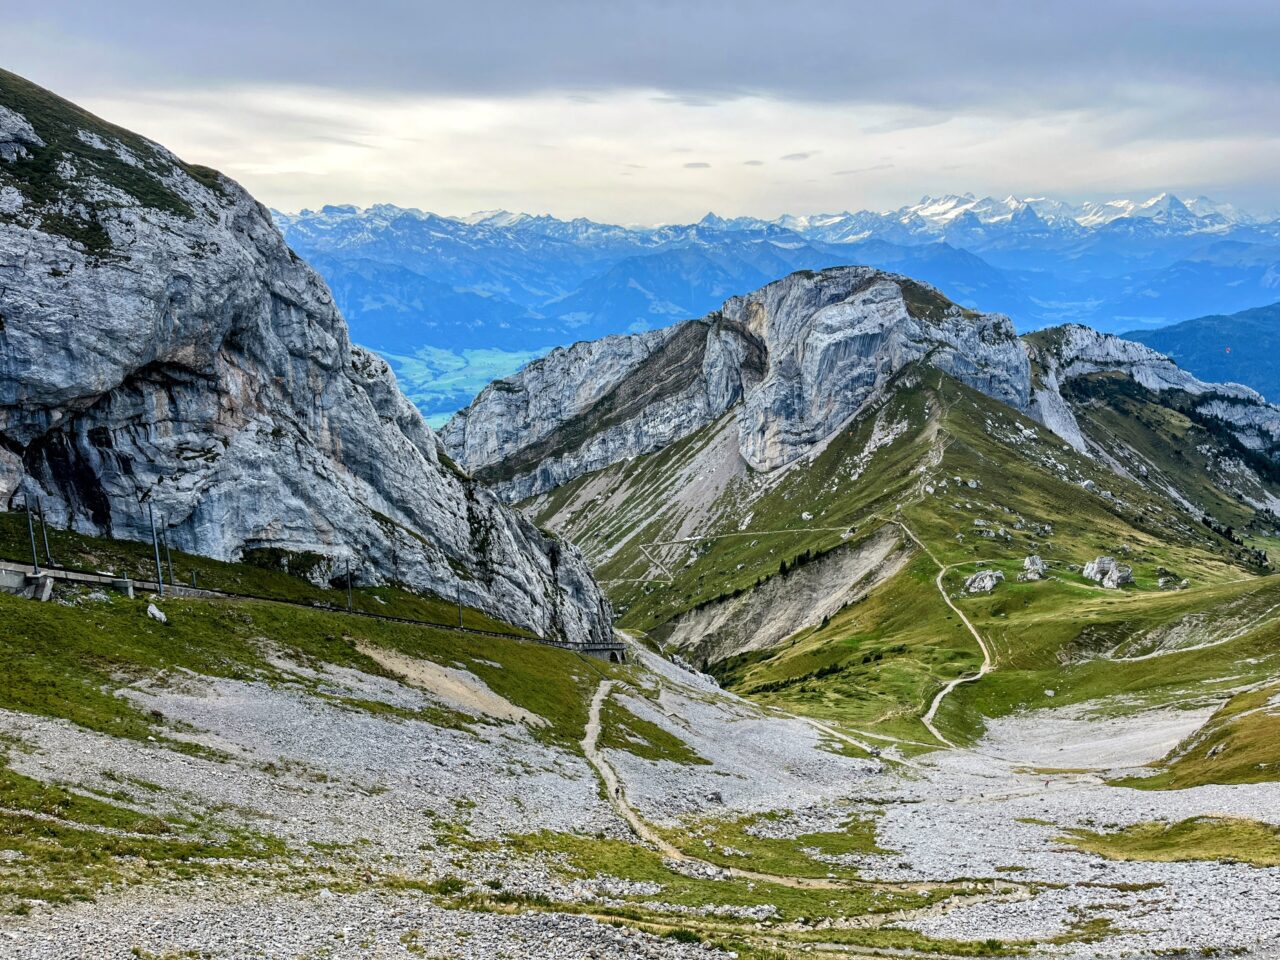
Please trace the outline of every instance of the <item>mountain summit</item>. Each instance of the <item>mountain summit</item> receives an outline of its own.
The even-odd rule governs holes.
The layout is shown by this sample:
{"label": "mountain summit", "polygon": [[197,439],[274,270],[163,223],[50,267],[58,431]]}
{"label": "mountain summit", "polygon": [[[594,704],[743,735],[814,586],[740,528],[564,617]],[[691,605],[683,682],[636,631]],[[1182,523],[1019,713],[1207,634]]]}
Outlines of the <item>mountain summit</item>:
{"label": "mountain summit", "polygon": [[265,209],[236,184],[215,171],[187,165],[158,145],[111,125],[10,73],[0,72],[0,268],[0,450],[0,497],[7,504],[39,501],[57,523],[134,540],[150,538],[149,511],[161,517],[173,546],[222,559],[264,548],[305,558],[318,579],[340,576],[348,561],[359,583],[393,582],[461,601],[548,636],[582,640],[608,636],[610,613],[575,550],[546,537],[451,465],[418,412],[403,398],[384,360],[354,345],[323,281],[287,248]]}

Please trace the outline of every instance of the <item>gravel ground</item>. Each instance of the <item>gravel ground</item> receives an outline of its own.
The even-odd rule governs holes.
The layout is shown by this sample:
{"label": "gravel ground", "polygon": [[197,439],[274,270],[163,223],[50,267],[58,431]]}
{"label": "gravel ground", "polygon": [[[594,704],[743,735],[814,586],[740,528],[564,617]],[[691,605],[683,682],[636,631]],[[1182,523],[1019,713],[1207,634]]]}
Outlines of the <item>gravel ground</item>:
{"label": "gravel ground", "polygon": [[[470,733],[346,708],[313,695],[314,683],[331,693],[408,708],[436,705],[427,692],[351,671],[333,670],[280,686],[188,676],[129,693],[146,709],[158,709],[196,741],[231,756],[225,763],[93,733],[64,722],[0,711],[0,734],[17,740],[8,762],[20,773],[89,790],[129,793],[133,805],[174,819],[207,817],[283,837],[296,850],[309,851],[313,843],[340,845],[337,852],[260,868],[261,877],[110,891],[96,902],[56,908],[36,904],[30,915],[0,920],[0,958],[127,957],[134,946],[158,956],[189,950],[215,958],[382,957],[710,957],[720,953],[557,914],[502,914],[444,909],[417,892],[381,888],[331,895],[305,873],[318,865],[375,876],[460,877],[471,890],[497,889],[564,902],[615,904],[628,895],[662,903],[660,884],[566,874],[560,857],[458,848],[446,835],[464,829],[477,839],[541,830],[629,837],[583,757],[541,743],[521,723],[476,723]],[[1105,786],[1095,774],[1035,774],[1030,766],[1130,768],[1158,756],[1204,716],[1202,712],[1168,711],[1109,718],[1084,708],[1046,710],[998,720],[978,750],[931,753],[906,770],[829,752],[808,723],[775,717],[718,690],[713,683],[646,653],[638,658],[639,679],[657,699],[615,688],[626,708],[683,738],[712,765],[679,765],[608,751],[633,803],[651,822],[671,823],[688,814],[791,811],[758,829],[780,837],[835,828],[853,812],[878,816],[878,843],[892,854],[833,857],[871,880],[920,882],[984,876],[1037,885],[1033,896],[924,912],[903,925],[930,935],[959,939],[1046,940],[1089,920],[1111,920],[1114,935],[1096,942],[1041,947],[1042,956],[1117,957],[1210,947],[1268,957],[1280,944],[1280,870],[1214,862],[1120,863],[1076,851],[1059,840],[1068,826],[1107,829],[1143,821],[1223,814],[1280,823],[1280,786],[1267,784],[1151,792]],[[774,913],[768,905],[728,911],[764,921]],[[678,909],[694,915],[724,913],[715,903]]]}
{"label": "gravel ground", "polygon": [[151,894],[142,910],[132,898],[73,907],[0,929],[0,958],[23,960],[132,960],[147,955],[215,956],[221,960],[293,960],[314,957],[334,960],[421,957],[457,960],[577,960],[581,958],[632,960],[728,960],[733,954],[647,935],[569,915],[530,912],[507,915],[438,908],[425,898],[408,895],[353,894],[259,899],[248,896],[225,899],[204,890]]}
{"label": "gravel ground", "polygon": [[[1213,862],[1117,862],[1077,851],[1058,841],[1067,827],[1110,829],[1150,820],[1176,821],[1202,815],[1239,816],[1280,824],[1280,791],[1275,784],[1203,787],[1177,791],[1144,791],[1106,786],[1096,776],[1025,773],[1021,764],[1038,753],[1021,748],[1026,743],[1060,744],[1083,765],[1120,758],[1127,765],[1159,756],[1167,737],[1160,731],[1165,721],[1186,722],[1180,713],[1090,720],[1084,711],[1047,711],[1005,719],[980,747],[1009,760],[967,751],[947,751],[924,759],[917,779],[899,782],[885,806],[877,841],[894,855],[851,858],[869,878],[892,880],[934,879],[950,876],[1002,876],[1020,881],[1067,885],[1022,902],[977,905],[908,925],[926,934],[964,939],[1054,938],[1082,917],[1105,917],[1125,933],[1102,942],[1062,947],[1061,952],[1083,957],[1126,956],[1144,951],[1203,948],[1268,950],[1280,945],[1280,869]],[[1151,749],[1145,755],[1134,746],[1145,738]]]}
{"label": "gravel ground", "polygon": [[[625,751],[607,750],[607,757],[628,787],[628,798],[648,821],[671,826],[680,816],[707,813],[735,814],[808,805],[862,791],[882,770],[880,762],[843,756],[820,748],[820,734],[807,723],[766,714],[753,705],[694,683],[673,669],[656,702],[615,689],[613,696],[633,714],[660,725],[685,741],[711,765],[691,765],[645,760]],[[664,661],[646,652],[644,666],[662,668]]]}

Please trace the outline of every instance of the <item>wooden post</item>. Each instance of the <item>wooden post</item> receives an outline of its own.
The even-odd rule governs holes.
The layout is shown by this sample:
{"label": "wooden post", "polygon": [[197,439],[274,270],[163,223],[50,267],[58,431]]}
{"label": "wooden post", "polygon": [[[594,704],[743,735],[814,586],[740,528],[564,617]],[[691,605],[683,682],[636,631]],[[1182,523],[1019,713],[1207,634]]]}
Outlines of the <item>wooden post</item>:
{"label": "wooden post", "polygon": [[148,501],[148,507],[152,536],[156,576],[157,592],[160,597],[164,597],[164,584],[160,558],[159,545],[156,528],[153,505]]}
{"label": "wooden post", "polygon": [[54,566],[54,562],[52,557],[47,534],[47,525],[42,502],[38,497],[37,499],[37,506],[38,506],[43,539],[46,555],[47,562],[50,567]]}
{"label": "wooden post", "polygon": [[169,576],[169,583],[176,586],[176,581],[174,577],[171,554],[167,538],[167,522],[162,528],[161,534],[164,546]]}
{"label": "wooden post", "polygon": [[40,572],[32,514],[32,507],[29,497],[26,503],[26,509],[33,560],[33,573],[38,576]]}

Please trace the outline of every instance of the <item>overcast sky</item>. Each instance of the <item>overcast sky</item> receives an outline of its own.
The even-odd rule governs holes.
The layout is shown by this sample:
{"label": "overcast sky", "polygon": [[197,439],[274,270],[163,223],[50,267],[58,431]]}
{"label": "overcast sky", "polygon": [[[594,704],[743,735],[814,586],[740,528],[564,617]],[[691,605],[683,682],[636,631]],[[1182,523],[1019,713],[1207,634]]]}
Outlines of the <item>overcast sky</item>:
{"label": "overcast sky", "polygon": [[1096,198],[1171,190],[1271,210],[1280,204],[1280,2],[982,0],[858,2],[473,0],[457,4],[395,0],[225,0],[209,3],[0,0],[0,64],[165,144],[186,159],[222,169],[277,209],[385,201],[452,214],[496,208],[628,222],[683,221],[706,213],[759,215],[895,207],[927,193],[962,192]]}

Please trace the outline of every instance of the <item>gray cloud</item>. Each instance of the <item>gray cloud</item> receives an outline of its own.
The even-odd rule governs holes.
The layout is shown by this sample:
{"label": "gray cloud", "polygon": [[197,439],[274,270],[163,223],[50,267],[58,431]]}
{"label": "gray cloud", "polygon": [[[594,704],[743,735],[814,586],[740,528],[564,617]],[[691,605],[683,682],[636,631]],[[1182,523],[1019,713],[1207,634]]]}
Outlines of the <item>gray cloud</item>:
{"label": "gray cloud", "polygon": [[785,161],[801,161],[808,160],[818,152],[816,151],[808,152],[796,152],[783,155],[778,159]]}
{"label": "gray cloud", "polygon": [[[474,0],[466,4],[413,0],[225,0],[215,5],[133,0],[88,4],[82,0],[0,1],[0,63],[72,99],[98,106],[208,163],[225,164],[272,200],[312,202],[328,176],[339,180],[330,195],[491,205],[538,203],[572,213],[628,202],[621,215],[646,216],[659,197],[697,209],[711,180],[679,177],[673,147],[694,142],[715,164],[726,210],[738,200],[796,210],[832,201],[799,179],[778,180],[766,198],[758,178],[728,157],[751,156],[774,142],[803,144],[816,159],[799,169],[835,183],[822,162],[839,156],[840,174],[892,170],[873,180],[897,202],[932,188],[1080,193],[1131,189],[1132,184],[1229,191],[1233,199],[1275,205],[1280,129],[1280,5],[1271,0],[1080,0],[1072,5],[989,0],[977,7],[948,0],[850,4],[845,0],[735,0],[599,2],[592,0]],[[628,199],[615,187],[620,157],[649,161],[650,173],[634,182],[654,193]],[[323,153],[295,162],[310,146],[340,153],[346,143],[367,157],[386,149],[388,162],[362,165]],[[464,123],[433,134],[475,104],[475,117],[501,116],[501,129]],[[551,154],[537,184],[517,178],[536,149]],[[399,137],[420,139],[421,151],[390,154]],[[597,168],[610,183],[593,194],[584,185]],[[423,197],[421,184],[444,184],[450,192]],[[409,131],[398,129],[416,110],[426,119]],[[888,197],[866,194],[837,201],[875,203]],[[422,106],[445,101],[453,112],[434,113]],[[189,100],[195,105],[185,117],[172,104]],[[964,169],[967,183],[940,173]],[[868,166],[886,156],[894,166]]]}
{"label": "gray cloud", "polygon": [[685,169],[706,169],[711,167],[711,164],[706,162],[688,162],[683,165]]}
{"label": "gray cloud", "polygon": [[[688,104],[755,93],[797,99],[903,103],[938,109],[1091,105],[1131,86],[1276,87],[1280,5],[1262,0],[1221,0],[1210,8],[1195,0],[1087,0],[1068,6],[989,0],[979,9],[945,0],[907,0],[885,5],[849,4],[843,0],[805,0],[785,5],[768,0],[679,4],[656,0],[606,5],[582,0],[478,0],[465,4],[329,0],[224,0],[217,5],[131,0],[89,5],[77,0],[45,0],[37,7],[4,0],[2,50],[10,65],[56,83],[74,75],[110,86],[139,82],[204,85],[213,82],[291,83],[407,93],[514,94],[553,89],[579,92],[644,87]],[[766,43],[782,55],[753,58],[745,71],[741,53]]]}

